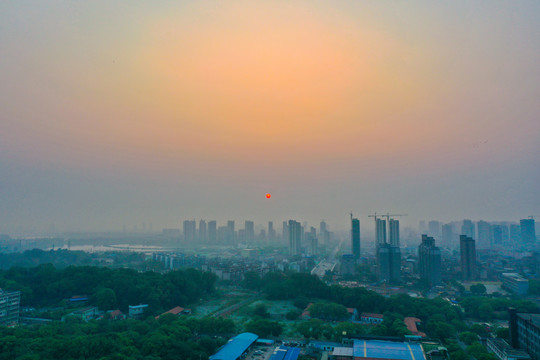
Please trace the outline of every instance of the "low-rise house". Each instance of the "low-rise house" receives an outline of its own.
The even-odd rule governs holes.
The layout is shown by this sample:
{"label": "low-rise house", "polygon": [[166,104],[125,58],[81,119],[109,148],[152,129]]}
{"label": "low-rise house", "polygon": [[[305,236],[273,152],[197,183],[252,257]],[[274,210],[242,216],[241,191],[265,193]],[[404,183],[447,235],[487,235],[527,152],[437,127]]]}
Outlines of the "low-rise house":
{"label": "low-rise house", "polygon": [[407,328],[413,335],[422,337],[426,337],[426,334],[417,330],[417,325],[421,323],[421,320],[417,318],[413,317],[406,317],[405,319],[404,317],[404,322]]}
{"label": "low-rise house", "polygon": [[175,315],[179,316],[182,315],[187,315],[191,314],[191,309],[185,308],[178,306],[160,315],[156,316],[156,319],[159,319],[159,317],[169,313]]}
{"label": "low-rise house", "polygon": [[64,321],[66,317],[71,316],[76,317],[81,319],[81,320],[86,322],[97,318],[100,314],[100,313],[97,307],[87,307],[83,308],[77,309],[63,317],[62,316],[62,321]]}
{"label": "low-rise house", "polygon": [[360,317],[360,321],[364,323],[373,324],[379,324],[383,322],[384,318],[385,317],[381,314],[373,313],[362,312]]}
{"label": "low-rise house", "polygon": [[111,320],[124,320],[126,317],[126,315],[122,312],[119,310],[111,310],[113,311],[109,311],[108,313]]}
{"label": "low-rise house", "polygon": [[350,317],[350,320],[355,321],[356,321],[358,317],[358,313],[357,309],[353,308],[347,308],[347,311]]}
{"label": "low-rise house", "polygon": [[137,319],[140,319],[143,315],[145,311],[145,310],[148,306],[148,304],[142,304],[138,305],[133,305],[135,306],[129,305],[129,314],[128,312],[129,318]]}

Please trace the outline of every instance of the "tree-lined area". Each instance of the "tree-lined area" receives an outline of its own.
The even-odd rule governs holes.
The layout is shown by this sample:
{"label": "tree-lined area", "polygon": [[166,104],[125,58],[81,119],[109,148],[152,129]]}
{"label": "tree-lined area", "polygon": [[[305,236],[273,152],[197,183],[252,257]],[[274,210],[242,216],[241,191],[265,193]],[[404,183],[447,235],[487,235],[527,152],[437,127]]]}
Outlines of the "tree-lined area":
{"label": "tree-lined area", "polygon": [[213,273],[199,271],[195,269],[176,270],[163,274],[152,272],[141,272],[131,269],[114,269],[102,267],[82,266],[70,266],[59,270],[49,263],[32,268],[14,267],[8,270],[0,270],[0,288],[21,291],[21,306],[41,307],[46,306],[55,306],[75,295],[88,295],[90,304],[104,310],[119,309],[125,312],[129,305],[148,304],[148,314],[160,313],[176,306],[186,306],[197,302],[202,298],[209,296],[215,292],[216,277]]}
{"label": "tree-lined area", "polygon": [[145,321],[129,320],[122,321],[102,320],[83,323],[72,320],[64,322],[55,322],[40,326],[8,328],[0,326],[0,360],[61,360],[65,359],[136,360],[176,359],[193,360],[206,359],[216,351],[236,329],[233,320],[214,318],[197,319],[191,318],[180,318],[171,314],[167,314],[156,320],[148,317]]}

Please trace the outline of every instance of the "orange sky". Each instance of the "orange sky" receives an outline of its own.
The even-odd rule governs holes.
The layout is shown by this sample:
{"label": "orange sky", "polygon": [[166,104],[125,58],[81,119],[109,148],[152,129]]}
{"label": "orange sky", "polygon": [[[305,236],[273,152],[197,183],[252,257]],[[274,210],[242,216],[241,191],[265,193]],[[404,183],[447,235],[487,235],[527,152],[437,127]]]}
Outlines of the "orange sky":
{"label": "orange sky", "polygon": [[[539,6],[533,2],[495,7],[478,4],[397,4],[344,2],[336,4],[314,1],[287,2],[238,1],[219,3],[202,2],[175,4],[164,2],[123,4],[97,1],[91,4],[49,5],[0,4],[0,19],[5,30],[0,33],[0,52],[10,55],[0,60],[0,106],[2,110],[0,144],[4,165],[67,171],[82,176],[90,173],[111,184],[135,177],[147,181],[169,184],[179,178],[190,184],[215,176],[216,170],[225,180],[207,186],[228,189],[235,187],[259,191],[255,184],[262,181],[277,190],[290,191],[303,184],[334,199],[334,188],[359,193],[346,208],[367,200],[359,194],[374,191],[373,184],[388,183],[389,176],[405,180],[392,186],[412,194],[394,207],[407,207],[419,182],[418,176],[430,175],[443,193],[449,178],[455,175],[455,189],[467,189],[478,168],[489,173],[516,173],[481,196],[485,200],[523,179],[530,185],[539,177],[532,164],[538,165],[540,127],[538,123],[539,67]],[[385,206],[393,206],[385,187],[366,206],[376,211],[377,199],[389,198]],[[187,202],[201,217],[210,205]],[[458,216],[459,204],[451,211],[441,211],[441,216]],[[474,187],[483,188],[484,174],[477,177]],[[336,201],[329,208],[340,212],[343,206]],[[208,191],[201,185],[193,188],[194,193]],[[462,190],[464,202],[472,190]],[[321,212],[309,216],[319,218],[327,216]],[[295,206],[310,205],[300,199]],[[527,188],[538,199],[538,190]],[[528,198],[524,190],[517,198]],[[492,214],[505,214],[501,208]]]}

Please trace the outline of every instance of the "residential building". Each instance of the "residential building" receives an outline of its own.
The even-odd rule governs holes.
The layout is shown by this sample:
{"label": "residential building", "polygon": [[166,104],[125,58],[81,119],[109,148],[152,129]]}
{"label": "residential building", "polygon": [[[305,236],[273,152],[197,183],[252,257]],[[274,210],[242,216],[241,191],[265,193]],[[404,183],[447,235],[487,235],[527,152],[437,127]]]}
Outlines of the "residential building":
{"label": "residential building", "polygon": [[464,220],[461,228],[461,234],[465,235],[471,238],[475,238],[475,230],[474,223],[470,220],[466,220],[468,219]]}
{"label": "residential building", "polygon": [[382,323],[384,319],[384,315],[382,314],[363,312],[360,315],[360,321],[364,323],[373,324],[380,324]]}
{"label": "residential building", "polygon": [[269,221],[268,224],[268,240],[274,242],[276,238],[276,233],[273,226],[273,222],[271,221]]}
{"label": "residential building", "polygon": [[453,245],[454,239],[454,235],[452,227],[452,224],[446,224],[442,225],[442,247],[444,247],[452,249],[454,248],[454,243]]}
{"label": "residential building", "polygon": [[143,314],[144,314],[145,310],[148,306],[148,304],[142,304],[138,305],[134,305],[136,306],[129,305],[128,307],[129,313],[128,311],[129,317],[130,318],[138,319],[142,318]]}
{"label": "residential building", "polygon": [[196,239],[196,224],[195,220],[185,220],[183,223],[183,229],[184,241],[194,243]]}
{"label": "residential building", "polygon": [[343,254],[341,259],[341,263],[340,272],[342,276],[350,276],[355,274],[356,272],[356,257],[352,254]]}
{"label": "residential building", "polygon": [[486,346],[489,352],[493,353],[497,358],[499,360],[529,360],[531,359],[530,355],[525,352],[521,350],[514,349],[504,340],[500,338],[496,338],[488,337],[486,342]]}
{"label": "residential building", "polygon": [[297,255],[301,255],[301,247],[302,227],[300,223],[294,220],[289,220],[288,224],[289,234],[289,254],[292,256]]}
{"label": "residential building", "polygon": [[476,245],[478,249],[487,249],[491,248],[492,238],[491,228],[491,224],[489,222],[483,221],[478,221],[477,224],[477,241]]}
{"label": "residential building", "polygon": [[399,247],[400,245],[400,239],[399,224],[399,220],[391,219],[389,219],[389,240],[391,245],[394,246]]}
{"label": "residential building", "polygon": [[389,244],[384,243],[377,246],[377,270],[378,280],[390,283],[400,283],[401,253],[399,247],[392,246]]}
{"label": "residential building", "polygon": [[510,307],[509,312],[510,343],[514,349],[520,349],[528,353],[533,360],[540,360],[540,314],[524,313],[517,313],[516,309]]}
{"label": "residential building", "polygon": [[19,320],[20,300],[21,291],[5,291],[0,288],[0,325],[9,326],[18,324]]}
{"label": "residential building", "polygon": [[207,231],[208,229],[208,239],[209,243],[214,244],[217,242],[217,222],[214,220],[208,222]]}
{"label": "residential building", "polygon": [[65,320],[66,317],[71,316],[79,318],[83,321],[86,322],[95,319],[100,315],[99,311],[97,307],[85,307],[76,310],[68,314],[61,319]]}
{"label": "residential building", "polygon": [[422,241],[418,248],[418,266],[420,277],[427,285],[432,286],[438,285],[441,281],[441,252],[439,248],[435,246],[435,239],[426,235],[422,235]]}
{"label": "residential building", "polygon": [[528,219],[521,219],[520,221],[521,235],[521,239],[522,243],[527,243],[534,244],[536,241],[535,220],[532,218]]}
{"label": "residential building", "polygon": [[514,293],[520,295],[525,295],[528,293],[529,281],[516,273],[504,273],[501,275],[502,285],[505,289],[509,290]]}
{"label": "residential building", "polygon": [[245,228],[245,240],[249,242],[252,242],[255,238],[254,226],[254,222],[252,221],[246,220],[244,230]]}
{"label": "residential building", "polygon": [[204,243],[208,242],[208,235],[207,228],[207,224],[205,220],[201,219],[199,222],[199,241]]}
{"label": "residential building", "polygon": [[469,281],[476,280],[476,253],[475,240],[465,235],[460,235],[460,245],[461,261],[461,265],[462,279],[465,281]]}
{"label": "residential building", "polygon": [[360,223],[359,219],[355,218],[353,218],[351,213],[351,237],[352,253],[356,259],[360,259]]}
{"label": "residential building", "polygon": [[386,221],[382,219],[375,218],[375,225],[376,223],[375,233],[376,241],[376,245],[385,244],[386,244]]}
{"label": "residential building", "polygon": [[440,222],[435,220],[433,220],[428,222],[428,235],[432,237],[437,237],[437,239],[440,235]]}
{"label": "residential building", "polygon": [[418,318],[412,317],[405,317],[404,319],[404,323],[407,328],[411,333],[411,334],[415,336],[426,337],[426,334],[422,332],[418,331],[417,325],[418,326],[421,322],[422,321]]}

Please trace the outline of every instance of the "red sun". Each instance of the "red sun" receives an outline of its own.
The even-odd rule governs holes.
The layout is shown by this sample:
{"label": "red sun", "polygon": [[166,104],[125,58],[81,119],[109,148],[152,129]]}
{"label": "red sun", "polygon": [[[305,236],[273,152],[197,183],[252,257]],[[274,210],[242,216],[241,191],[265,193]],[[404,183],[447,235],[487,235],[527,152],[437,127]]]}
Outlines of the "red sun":
{"label": "red sun", "polygon": [[269,193],[267,193],[266,196],[267,199],[270,199],[271,198],[271,194]]}

